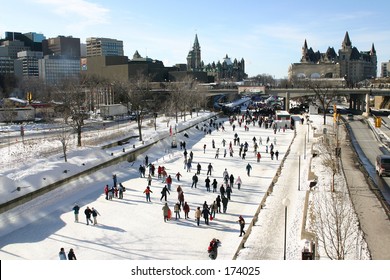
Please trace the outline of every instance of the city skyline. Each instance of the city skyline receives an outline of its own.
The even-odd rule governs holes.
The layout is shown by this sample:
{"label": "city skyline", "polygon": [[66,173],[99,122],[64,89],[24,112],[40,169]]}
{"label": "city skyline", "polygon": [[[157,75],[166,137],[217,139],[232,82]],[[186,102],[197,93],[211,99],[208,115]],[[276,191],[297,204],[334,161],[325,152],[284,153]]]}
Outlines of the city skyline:
{"label": "city skyline", "polygon": [[258,1],[198,1],[194,4],[190,2],[173,0],[164,2],[147,0],[140,2],[69,0],[17,0],[1,4],[2,16],[0,20],[0,37],[3,38],[6,31],[27,33],[32,32],[42,33],[48,38],[53,38],[59,35],[78,37],[84,44],[87,37],[101,37],[122,40],[124,45],[124,54],[131,59],[136,50],[144,57],[160,60],[168,67],[178,63],[185,63],[188,52],[192,47],[196,33],[198,37],[204,64],[221,61],[227,55],[232,58],[245,59],[245,71],[250,77],[260,74],[268,74],[276,78],[285,78],[288,74],[288,66],[301,60],[301,49],[305,41],[315,51],[325,52],[328,47],[334,47],[336,51],[340,48],[346,32],[348,32],[353,46],[360,51],[368,51],[374,43],[378,58],[378,67],[377,76],[380,76],[380,64],[390,60],[390,33],[387,12],[390,5],[384,1],[376,1],[376,7],[347,2],[326,1],[326,4],[307,1],[292,2],[284,1],[265,3]]}

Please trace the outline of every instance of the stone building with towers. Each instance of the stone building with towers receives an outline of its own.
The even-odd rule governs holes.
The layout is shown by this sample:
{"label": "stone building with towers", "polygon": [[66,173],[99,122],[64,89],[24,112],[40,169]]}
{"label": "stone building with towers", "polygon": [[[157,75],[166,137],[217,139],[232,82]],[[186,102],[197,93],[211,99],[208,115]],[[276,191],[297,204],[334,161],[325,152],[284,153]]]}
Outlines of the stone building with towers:
{"label": "stone building with towers", "polygon": [[344,39],[337,53],[333,47],[329,47],[324,54],[318,51],[315,52],[311,47],[309,49],[306,39],[302,48],[302,56],[300,62],[291,64],[288,71],[289,80],[293,81],[297,79],[308,78],[330,78],[344,80],[347,85],[352,86],[361,81],[367,79],[375,78],[377,75],[377,57],[375,48],[373,42],[370,50],[366,51],[360,51],[352,45],[348,32],[346,32]]}
{"label": "stone building with towers", "polygon": [[209,77],[209,81],[221,82],[225,81],[234,82],[241,81],[247,77],[247,75],[245,72],[245,62],[243,58],[239,61],[236,58],[232,61],[230,57],[226,54],[222,61],[218,61],[217,63],[213,62],[206,65],[201,58],[201,49],[198,38],[196,33],[193,47],[189,52],[187,56],[187,72],[206,72],[208,77]]}

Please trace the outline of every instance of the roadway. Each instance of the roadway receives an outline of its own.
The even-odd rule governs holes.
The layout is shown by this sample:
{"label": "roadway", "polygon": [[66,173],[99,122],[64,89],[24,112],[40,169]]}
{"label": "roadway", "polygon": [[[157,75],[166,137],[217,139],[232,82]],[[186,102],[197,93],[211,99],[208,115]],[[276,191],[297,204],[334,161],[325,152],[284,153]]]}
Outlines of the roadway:
{"label": "roadway", "polygon": [[368,174],[369,177],[378,189],[386,202],[388,207],[390,207],[390,177],[379,177],[375,170],[375,163],[377,155],[384,154],[389,154],[389,151],[386,145],[387,145],[388,138],[383,136],[381,133],[390,135],[390,130],[384,124],[379,131],[374,131],[369,128],[365,119],[360,116],[355,116],[355,120],[348,122],[347,126],[351,134],[351,142],[355,149],[359,157],[361,163]]}
{"label": "roadway", "polygon": [[389,203],[390,191],[388,185],[390,178],[381,178],[376,174],[374,162],[377,155],[387,151],[385,145],[378,141],[377,135],[368,126],[365,119],[360,116],[355,116],[355,120],[347,122],[346,127],[348,128],[350,137],[345,136],[345,141],[341,141],[341,157],[343,168],[352,202],[359,220],[359,225],[362,230],[373,260],[390,260],[390,240]]}

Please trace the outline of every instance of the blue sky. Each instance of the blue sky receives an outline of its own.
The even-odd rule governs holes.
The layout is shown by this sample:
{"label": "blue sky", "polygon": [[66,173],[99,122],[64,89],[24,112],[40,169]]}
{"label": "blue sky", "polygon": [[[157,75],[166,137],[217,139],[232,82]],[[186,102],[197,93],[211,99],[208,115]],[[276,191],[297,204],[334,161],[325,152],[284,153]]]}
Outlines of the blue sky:
{"label": "blue sky", "polygon": [[199,0],[195,1],[175,0],[156,1],[148,0],[129,1],[63,0],[13,0],[0,3],[0,37],[4,37],[5,31],[44,33],[47,39],[60,35],[78,37],[84,44],[87,37],[107,37],[124,41],[124,53],[131,58],[136,50],[143,56],[164,61],[165,66],[171,66],[177,63],[186,63],[186,57],[197,33],[202,53],[202,59],[206,64],[220,60],[227,54],[230,58],[246,59],[246,72],[251,76],[259,74],[269,74],[277,78],[287,77],[289,64],[300,61],[302,48],[305,38],[314,51],[325,52],[328,47],[334,47],[337,53],[347,30],[353,45],[361,51],[368,51],[374,42],[378,58],[378,77],[380,73],[380,63],[390,61],[390,18],[388,14],[390,7],[389,1],[310,1],[267,1],[249,0],[245,1],[217,0]]}

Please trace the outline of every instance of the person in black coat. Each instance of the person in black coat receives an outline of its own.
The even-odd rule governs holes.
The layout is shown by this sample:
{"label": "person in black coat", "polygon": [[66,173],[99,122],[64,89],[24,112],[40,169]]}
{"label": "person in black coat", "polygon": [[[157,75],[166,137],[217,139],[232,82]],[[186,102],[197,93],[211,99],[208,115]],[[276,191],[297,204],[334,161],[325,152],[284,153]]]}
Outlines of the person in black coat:
{"label": "person in black coat", "polygon": [[228,201],[229,201],[227,197],[223,196],[222,197],[221,201],[222,200],[223,209],[223,213],[226,213],[227,209]]}
{"label": "person in black coat", "polygon": [[88,226],[90,221],[92,225],[93,223],[93,222],[91,218],[92,211],[87,205],[87,207],[84,212],[84,213],[86,217],[86,222]]}
{"label": "person in black coat", "polygon": [[210,180],[208,176],[207,177],[205,180],[205,186],[207,191],[210,192]]}
{"label": "person in black coat", "polygon": [[223,183],[220,188],[221,197],[224,197],[225,195],[225,189]]}
{"label": "person in black coat", "polygon": [[77,259],[74,252],[72,248],[71,248],[68,253],[68,260],[77,260]]}
{"label": "person in black coat", "polygon": [[229,184],[226,188],[226,193],[228,200],[232,200],[231,199],[232,188],[231,188]]}
{"label": "person in black coat", "polygon": [[166,202],[167,200],[167,193],[170,194],[170,193],[166,185],[165,185],[161,192],[162,196],[161,195],[160,202],[164,197]]}
{"label": "person in black coat", "polygon": [[217,213],[221,213],[221,198],[219,194],[216,199],[217,209]]}
{"label": "person in black coat", "polygon": [[206,226],[207,225],[209,225],[209,221],[210,211],[208,207],[204,207],[202,211],[202,214],[204,218]]}
{"label": "person in black coat", "polygon": [[216,179],[214,179],[212,183],[213,189],[213,193],[216,192],[217,192],[217,187],[218,183]]}

